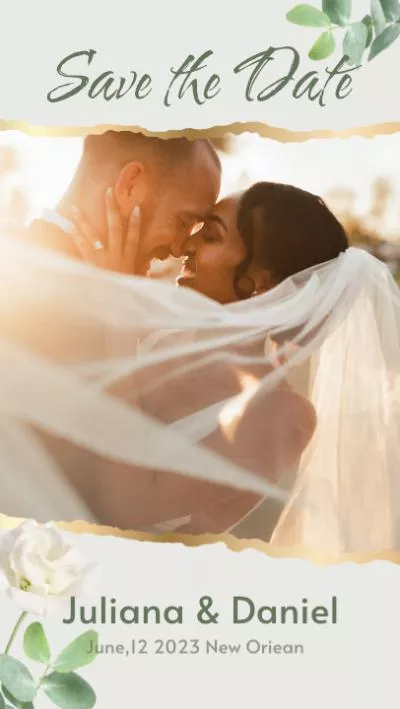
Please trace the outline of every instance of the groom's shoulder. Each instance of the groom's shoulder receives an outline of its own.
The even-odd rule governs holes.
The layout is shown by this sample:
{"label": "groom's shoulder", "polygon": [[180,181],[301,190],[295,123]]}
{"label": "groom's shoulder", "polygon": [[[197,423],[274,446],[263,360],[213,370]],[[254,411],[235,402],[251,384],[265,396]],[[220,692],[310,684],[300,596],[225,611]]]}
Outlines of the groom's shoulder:
{"label": "groom's shoulder", "polygon": [[0,228],[3,235],[30,244],[46,248],[76,258],[77,254],[73,242],[65,232],[56,226],[41,219],[36,219],[27,225],[12,224],[14,223],[2,224]]}
{"label": "groom's shoulder", "polygon": [[17,223],[4,221],[0,223],[0,232],[2,236],[8,236],[12,237],[12,236],[21,238],[26,231],[26,227]]}
{"label": "groom's shoulder", "polygon": [[17,223],[11,222],[0,222],[0,236],[3,242],[4,239],[25,243],[28,239],[28,231],[26,226]]}

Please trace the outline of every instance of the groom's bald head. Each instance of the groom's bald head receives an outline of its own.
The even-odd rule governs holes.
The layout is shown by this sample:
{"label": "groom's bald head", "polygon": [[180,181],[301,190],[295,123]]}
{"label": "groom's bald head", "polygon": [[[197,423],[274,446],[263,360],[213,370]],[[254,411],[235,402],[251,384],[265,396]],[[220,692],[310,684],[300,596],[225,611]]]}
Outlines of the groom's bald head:
{"label": "groom's bald head", "polygon": [[176,170],[183,167],[195,159],[200,151],[204,151],[212,161],[217,169],[220,170],[220,161],[209,140],[201,139],[191,141],[186,138],[163,139],[129,131],[109,131],[99,135],[90,135],[85,138],[83,152],[83,163],[86,167],[97,171],[99,176],[103,174],[109,176],[113,171],[122,169],[125,164],[133,160],[142,160],[147,162],[162,173]]}
{"label": "groom's bald head", "polygon": [[221,168],[218,156],[209,141],[203,139],[191,141],[185,138],[162,139],[128,131],[108,131],[100,135],[89,135],[84,142],[82,157],[76,174],[75,189],[79,191],[79,202],[87,217],[97,229],[100,237],[106,238],[106,225],[104,195],[106,189],[112,186],[123,219],[126,223],[134,206],[141,208],[142,224],[139,254],[140,271],[146,270],[148,261],[157,256],[166,256],[168,252],[179,255],[183,244],[196,226],[205,220],[215,204],[220,188]]}

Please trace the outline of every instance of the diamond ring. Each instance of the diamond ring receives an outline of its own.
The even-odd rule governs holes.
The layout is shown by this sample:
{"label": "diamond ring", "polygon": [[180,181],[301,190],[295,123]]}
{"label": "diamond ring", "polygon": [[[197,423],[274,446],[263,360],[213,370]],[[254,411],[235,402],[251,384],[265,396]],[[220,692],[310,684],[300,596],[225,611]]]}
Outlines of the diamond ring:
{"label": "diamond ring", "polygon": [[101,241],[97,240],[98,241],[95,241],[92,247],[93,251],[100,251],[104,249],[105,248],[103,243]]}

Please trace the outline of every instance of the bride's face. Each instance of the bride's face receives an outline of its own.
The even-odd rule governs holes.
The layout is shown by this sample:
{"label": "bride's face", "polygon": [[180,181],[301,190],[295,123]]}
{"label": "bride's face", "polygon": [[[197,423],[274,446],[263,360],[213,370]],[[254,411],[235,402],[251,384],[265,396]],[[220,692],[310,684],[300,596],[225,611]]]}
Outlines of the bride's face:
{"label": "bride's face", "polygon": [[180,275],[177,280],[178,285],[192,288],[213,299],[224,304],[238,300],[234,287],[236,269],[242,263],[246,256],[246,250],[237,228],[237,220],[239,205],[239,195],[221,200],[215,207],[212,214],[206,222],[200,234],[189,241],[185,250],[185,257]]}

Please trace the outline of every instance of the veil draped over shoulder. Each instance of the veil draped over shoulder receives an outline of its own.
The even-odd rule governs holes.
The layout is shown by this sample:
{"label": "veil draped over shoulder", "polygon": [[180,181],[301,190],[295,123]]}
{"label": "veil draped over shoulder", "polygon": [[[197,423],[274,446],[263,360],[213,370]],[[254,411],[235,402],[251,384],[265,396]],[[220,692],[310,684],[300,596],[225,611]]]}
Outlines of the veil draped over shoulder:
{"label": "veil draped over shoulder", "polygon": [[[365,252],[352,248],[335,260],[295,276],[266,294],[224,307],[194,292],[157,281],[108,273],[3,236],[0,241],[0,496],[2,513],[40,519],[98,519],[89,502],[106,478],[120,479],[138,512],[138,528],[177,517],[190,511],[190,494],[183,493],[182,509],[175,509],[176,491],[194,480],[249,496],[254,508],[266,497],[276,500],[283,508],[272,535],[272,543],[287,546],[299,545],[334,553],[400,549],[400,293],[387,267]],[[161,500],[171,506],[157,520],[144,513],[152,507],[154,475],[161,486]],[[163,481],[174,480],[169,488]]]}

